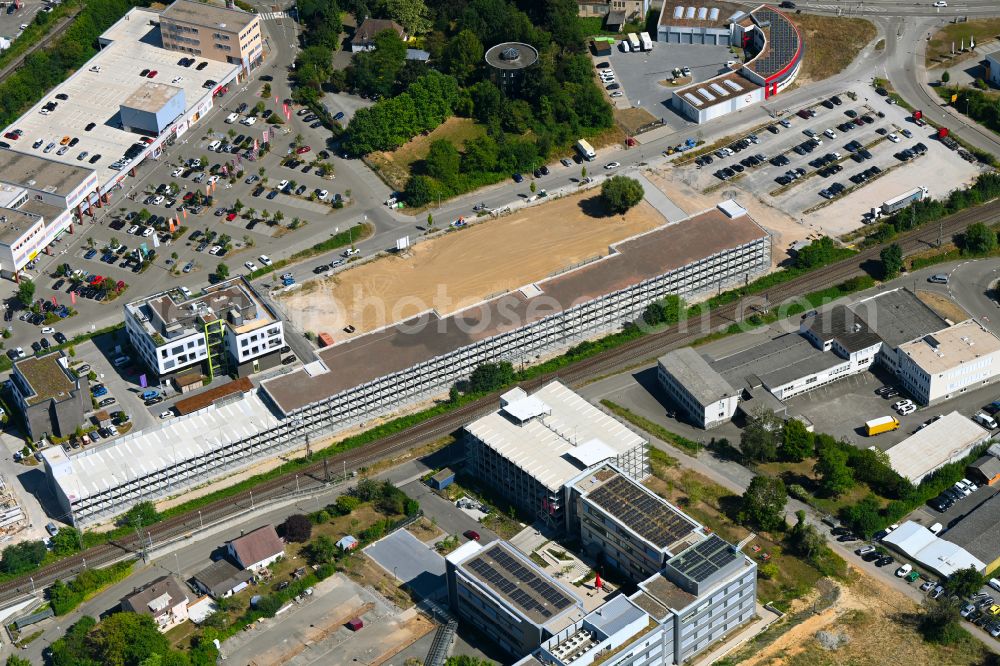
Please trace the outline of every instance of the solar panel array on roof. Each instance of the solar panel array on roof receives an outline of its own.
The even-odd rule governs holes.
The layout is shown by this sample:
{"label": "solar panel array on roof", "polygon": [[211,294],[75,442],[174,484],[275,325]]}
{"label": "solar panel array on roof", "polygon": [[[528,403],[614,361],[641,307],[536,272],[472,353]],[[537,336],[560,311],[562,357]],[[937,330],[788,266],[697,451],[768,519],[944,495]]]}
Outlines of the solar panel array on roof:
{"label": "solar panel array on roof", "polygon": [[798,35],[793,25],[782,15],[772,10],[764,9],[753,12],[753,17],[758,26],[769,27],[768,46],[765,53],[752,61],[751,68],[765,78],[775,75],[791,63],[799,47]]}
{"label": "solar panel array on roof", "polygon": [[587,498],[645,539],[660,548],[666,548],[692,533],[697,526],[663,500],[644,491],[635,483],[621,475],[616,475],[594,490],[587,494]]}
{"label": "solar panel array on roof", "polygon": [[737,559],[739,555],[735,547],[719,537],[714,535],[689,549],[680,555],[670,560],[670,564],[681,573],[698,582],[702,582]]}
{"label": "solar panel array on roof", "polygon": [[[479,557],[475,558],[468,566],[484,581],[503,594],[528,614],[536,614],[546,619],[567,608],[574,603],[568,596],[548,581],[540,577],[508,553],[499,545],[483,554],[492,559],[492,564]],[[526,585],[535,595],[521,587]],[[502,571],[498,571],[494,564],[498,565]]]}

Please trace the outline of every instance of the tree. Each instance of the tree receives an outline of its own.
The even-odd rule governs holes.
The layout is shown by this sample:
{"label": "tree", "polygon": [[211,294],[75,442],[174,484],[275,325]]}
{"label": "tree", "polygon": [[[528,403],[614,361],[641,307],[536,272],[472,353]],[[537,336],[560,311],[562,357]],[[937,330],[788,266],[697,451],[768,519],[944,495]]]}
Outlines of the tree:
{"label": "tree", "polygon": [[668,325],[672,325],[678,322],[685,311],[685,301],[679,296],[671,294],[659,300],[649,304],[644,311],[642,319],[644,323],[650,326]]}
{"label": "tree", "polygon": [[469,384],[469,390],[473,393],[486,393],[500,389],[514,382],[514,371],[511,363],[505,361],[496,363],[485,363],[476,367],[470,375]]}
{"label": "tree", "polygon": [[820,476],[819,483],[820,488],[830,496],[836,497],[853,486],[854,482],[848,463],[849,455],[840,445],[821,446],[817,453],[817,461],[814,466],[814,471]]}
{"label": "tree", "polygon": [[427,31],[431,25],[427,17],[428,11],[426,6],[422,0],[381,0],[385,13],[404,27],[408,35],[415,35]]}
{"label": "tree", "polygon": [[453,144],[446,140],[440,139],[432,143],[425,161],[427,172],[432,177],[442,181],[449,181],[458,175],[460,167],[461,156]]}
{"label": "tree", "polygon": [[43,541],[24,541],[17,544],[11,545],[4,548],[0,557],[0,571],[9,574],[20,574],[37,568],[44,560],[47,550]]}
{"label": "tree", "polygon": [[615,176],[603,182],[601,190],[601,197],[607,208],[613,213],[624,213],[641,201],[644,196],[644,189],[638,180],[624,176]]}
{"label": "tree", "polygon": [[888,522],[881,516],[881,504],[874,495],[870,494],[857,503],[843,508],[840,512],[840,516],[843,522],[848,525],[855,534],[866,537],[870,536],[885,526]]}
{"label": "tree", "polygon": [[746,460],[754,462],[765,462],[777,460],[778,455],[778,439],[782,429],[782,423],[772,410],[764,409],[758,409],[749,419],[741,435],[741,450]]}
{"label": "tree", "polygon": [[964,599],[970,597],[981,589],[986,582],[987,577],[980,573],[974,568],[970,567],[956,571],[945,581],[944,586],[949,595],[955,594]]}
{"label": "tree", "polygon": [[31,662],[25,659],[11,653],[7,658],[5,662],[5,666],[32,666]]}
{"label": "tree", "polygon": [[532,180],[529,185],[529,189],[533,195],[537,191],[537,186],[534,180]]}
{"label": "tree", "polygon": [[742,497],[740,513],[740,520],[763,530],[768,531],[776,530],[784,526],[784,518],[783,513],[788,497],[784,482],[780,479],[757,475],[752,480]]}
{"label": "tree", "polygon": [[983,223],[979,222],[970,225],[966,230],[964,237],[963,249],[969,253],[982,255],[987,254],[995,250],[997,246],[997,235],[992,229]]}
{"label": "tree", "polygon": [[373,37],[374,49],[356,54],[346,72],[347,83],[361,92],[372,96],[387,97],[392,93],[396,78],[406,60],[406,45],[393,29],[385,29]]}
{"label": "tree", "polygon": [[814,441],[813,434],[807,430],[804,424],[799,419],[791,418],[784,423],[782,437],[782,445],[779,453],[784,460],[799,462],[812,455],[814,450]]}
{"label": "tree", "polygon": [[896,242],[880,250],[880,257],[882,264],[882,270],[883,278],[887,280],[892,279],[898,276],[903,266],[903,256],[901,248]]}
{"label": "tree", "polygon": [[163,655],[169,653],[169,644],[166,638],[158,629],[152,617],[130,612],[120,612],[113,614],[101,621],[91,634],[93,649],[93,655],[109,666],[124,666],[141,663],[144,659],[154,654]]}
{"label": "tree", "polygon": [[496,666],[495,662],[477,657],[466,655],[456,655],[448,658],[445,662],[445,666]]}
{"label": "tree", "polygon": [[306,554],[310,561],[315,564],[322,564],[331,562],[335,559],[339,549],[333,539],[326,535],[320,535],[305,547]]}
{"label": "tree", "polygon": [[133,527],[137,526],[142,527],[150,525],[158,521],[160,517],[153,503],[149,501],[144,501],[136,504],[118,519],[118,525],[123,526]]}
{"label": "tree", "polygon": [[28,279],[22,279],[18,285],[17,292],[17,299],[26,307],[30,307],[33,302],[36,289],[35,283]]}
{"label": "tree", "polygon": [[354,511],[361,504],[361,500],[359,498],[349,495],[340,495],[335,501],[336,508],[340,515],[347,515]]}
{"label": "tree", "polygon": [[292,514],[287,517],[283,524],[284,535],[286,540],[292,542],[303,543],[310,540],[312,528],[312,523],[307,516],[300,514]]}
{"label": "tree", "polygon": [[224,263],[220,262],[217,266],[215,272],[216,277],[221,280],[225,280],[229,275],[229,267]]}
{"label": "tree", "polygon": [[444,50],[444,67],[446,72],[455,77],[460,84],[466,84],[483,62],[484,52],[483,44],[471,30],[462,30],[449,41]]}
{"label": "tree", "polygon": [[946,69],[941,75],[940,80],[944,83],[948,83],[950,80],[950,74]]}
{"label": "tree", "polygon": [[958,608],[951,603],[947,598],[942,597],[937,599],[925,598],[923,604],[923,613],[918,624],[918,629],[926,641],[945,645],[955,644],[971,637],[962,626]]}
{"label": "tree", "polygon": [[82,543],[82,535],[77,529],[67,526],[61,528],[50,540],[53,553],[58,556],[63,556],[71,554],[80,550]]}
{"label": "tree", "polygon": [[805,513],[802,509],[796,512],[797,522],[792,529],[788,540],[793,551],[797,554],[812,560],[825,548],[825,539],[814,526],[805,522]]}

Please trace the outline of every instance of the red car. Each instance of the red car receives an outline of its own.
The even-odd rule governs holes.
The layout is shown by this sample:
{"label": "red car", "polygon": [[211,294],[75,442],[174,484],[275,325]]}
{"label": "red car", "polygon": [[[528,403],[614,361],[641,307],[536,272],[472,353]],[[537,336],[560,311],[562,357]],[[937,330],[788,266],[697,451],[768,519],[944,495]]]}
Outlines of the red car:
{"label": "red car", "polygon": [[480,535],[476,531],[472,530],[466,530],[463,534],[466,538],[475,541],[479,541]]}
{"label": "red car", "polygon": [[232,221],[236,219],[237,215],[235,212],[231,212],[226,215],[226,220],[228,221]]}
{"label": "red car", "polygon": [[183,201],[188,201],[194,197],[194,192],[193,192],[188,191],[183,197]]}
{"label": "red car", "polygon": [[5,134],[4,137],[8,139],[15,140],[19,139],[20,135],[12,131]]}
{"label": "red car", "polygon": [[309,146],[302,146],[296,149],[296,154],[303,154],[307,153],[311,151],[311,147]]}
{"label": "red car", "polygon": [[153,70],[149,72],[150,73],[146,76],[150,79],[154,78],[158,73],[158,71],[157,70]]}

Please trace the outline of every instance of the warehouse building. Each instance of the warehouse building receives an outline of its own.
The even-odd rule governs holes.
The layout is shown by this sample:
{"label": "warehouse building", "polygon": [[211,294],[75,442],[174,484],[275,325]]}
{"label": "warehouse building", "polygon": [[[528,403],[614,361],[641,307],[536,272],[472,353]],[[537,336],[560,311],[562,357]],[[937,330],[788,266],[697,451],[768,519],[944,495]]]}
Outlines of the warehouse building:
{"label": "warehouse building", "polygon": [[739,393],[720,375],[712,369],[702,356],[692,348],[685,347],[667,353],[658,360],[658,379],[661,386],[667,394],[686,415],[690,421],[701,428],[708,429],[731,420],[739,404]]}
{"label": "warehouse building", "polygon": [[584,470],[607,460],[613,461],[632,478],[641,480],[649,475],[647,441],[557,381],[548,384],[530,396],[518,387],[501,396],[500,409],[467,425],[464,430],[470,472],[481,482],[490,486],[506,501],[531,515],[535,515],[560,529],[566,526],[567,485]]}
{"label": "warehouse building", "polygon": [[729,15],[722,24],[718,21],[725,15],[716,7],[684,7],[665,2],[661,13],[659,33],[661,41],[680,43],[726,45],[743,48],[747,59],[734,71],[727,71],[713,78],[674,90],[671,102],[675,110],[694,122],[702,123],[766,100],[791,85],[800,70],[804,49],[803,41],[796,26],[786,15],[764,4],[746,14],[740,11]]}
{"label": "warehouse building", "polygon": [[976,321],[971,319],[901,345],[897,355],[899,366],[896,374],[907,391],[921,404],[932,405],[994,382],[1000,375],[1000,339]]}
{"label": "warehouse building", "polygon": [[86,377],[78,378],[68,367],[68,359],[61,351],[39,357],[31,356],[15,362],[11,376],[11,395],[32,440],[37,441],[49,436],[67,437],[86,422],[85,414],[91,409],[89,383]]}
{"label": "warehouse building", "polygon": [[661,4],[656,37],[657,41],[672,44],[726,46],[731,44],[732,34],[731,21],[735,18],[743,15],[744,11],[739,5],[720,2],[696,2],[692,4],[676,0],[666,0]]}
{"label": "warehouse building", "polygon": [[852,305],[851,310],[877,332],[883,343],[877,355],[876,361],[895,374],[899,368],[898,353],[899,346],[922,336],[947,327],[949,323],[918,298],[914,292],[906,288],[898,288],[891,291],[880,293],[862,300]]}
{"label": "warehouse building", "polygon": [[737,284],[742,284],[771,269],[771,238],[744,209],[729,200],[718,207],[614,245],[607,257],[531,284],[443,318],[432,311],[318,351],[319,361],[286,375],[262,383],[263,392],[282,415],[332,419],[347,426],[392,411],[447,390],[455,381],[469,376],[479,364],[504,360],[519,363],[564,350],[582,341],[619,330],[624,323],[637,320],[648,304],[673,293],[688,298]]}
{"label": "warehouse building", "polygon": [[[110,203],[114,192],[123,189],[125,179],[136,174],[135,168],[147,158],[156,158],[213,108],[215,98],[232,82],[246,81],[250,66],[246,61],[230,62],[208,47],[208,40],[225,42],[224,38],[244,20],[242,34],[260,23],[256,15],[188,0],[178,0],[162,13],[142,8],[134,8],[97,38],[101,50],[1,133],[21,130],[22,139],[12,142],[9,151],[89,170],[96,182],[80,191],[81,200],[70,205],[80,217]],[[205,55],[179,58],[167,31],[169,26],[185,25],[199,31],[194,38]],[[65,136],[78,139],[77,145],[62,154],[52,148],[43,152],[52,139]],[[41,114],[43,107],[54,103],[55,107]],[[252,62],[259,59],[259,53],[248,55]],[[235,57],[236,38],[230,35]],[[220,13],[237,18],[219,19]],[[186,24],[181,15],[191,19]]]}
{"label": "warehouse building", "polygon": [[486,546],[470,540],[446,557],[446,576],[450,606],[459,618],[488,636],[509,654],[519,657],[535,649],[543,642],[584,617],[583,602],[576,593],[558,582],[532,561],[506,542],[496,541]]}
{"label": "warehouse building", "polygon": [[706,537],[706,532],[700,525],[612,464],[605,464],[582,475],[571,483],[569,493],[574,509],[571,523],[572,531],[580,536],[583,549],[611,568],[638,582],[660,571],[670,558]]}
{"label": "warehouse building", "polygon": [[51,254],[53,244],[68,234],[72,234],[81,214],[81,205],[98,190],[98,179],[94,170],[73,164],[65,164],[41,155],[32,155],[0,148],[0,275],[17,280],[22,270],[42,253]]}
{"label": "warehouse building", "polygon": [[994,493],[991,497],[968,513],[956,524],[948,529],[942,536],[971,554],[975,558],[985,563],[984,573],[991,576],[1000,566],[1000,493]]}
{"label": "warehouse building", "polygon": [[241,377],[277,366],[284,342],[282,321],[260,297],[249,282],[241,276],[205,288],[202,294],[190,298],[174,288],[124,305],[125,326],[130,342],[145,365],[161,379],[195,365],[200,365],[204,374],[210,378],[228,374]]}
{"label": "warehouse building", "polygon": [[882,539],[883,544],[893,548],[930,570],[942,576],[947,577],[960,570],[972,567],[980,572],[985,572],[986,564],[958,545],[949,540],[937,536],[927,528],[913,521],[906,521]]}
{"label": "warehouse building", "polygon": [[915,485],[919,484],[924,478],[944,465],[960,460],[970,454],[974,448],[990,439],[990,432],[956,411],[952,411],[885,451],[892,469]]}

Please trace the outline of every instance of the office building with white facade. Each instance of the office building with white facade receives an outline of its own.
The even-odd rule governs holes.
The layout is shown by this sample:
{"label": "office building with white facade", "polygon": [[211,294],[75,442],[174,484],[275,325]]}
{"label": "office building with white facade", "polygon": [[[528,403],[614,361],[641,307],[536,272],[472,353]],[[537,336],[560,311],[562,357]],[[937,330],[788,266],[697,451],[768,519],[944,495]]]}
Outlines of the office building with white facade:
{"label": "office building with white facade", "polygon": [[459,618],[488,636],[500,647],[517,658],[535,649],[541,643],[584,617],[583,603],[576,592],[558,582],[513,546],[503,541],[495,541],[485,546],[470,540],[446,557],[446,575],[450,607]]}
{"label": "office building with white facade", "polygon": [[970,319],[899,346],[897,375],[907,391],[918,402],[924,405],[932,405],[994,382],[1000,375],[1000,339],[976,321]]}
{"label": "office building with white facade", "polygon": [[479,481],[491,487],[504,501],[561,529],[566,525],[567,484],[584,470],[608,460],[615,462],[626,474],[641,480],[649,475],[647,440],[555,380],[530,396],[518,387],[501,396],[500,409],[465,425],[465,439],[470,471]]}
{"label": "office building with white facade", "polygon": [[203,372],[208,377],[228,374],[242,377],[278,365],[280,361],[280,349],[285,346],[282,321],[242,276],[207,287],[200,295],[188,297],[178,290],[170,290],[126,304],[124,308],[126,331],[133,348],[146,366],[161,378],[200,364]]}
{"label": "office building with white facade", "polygon": [[692,423],[704,429],[708,429],[731,420],[739,404],[740,399],[739,392],[720,375],[712,369],[706,360],[691,347],[684,347],[667,353],[658,359],[657,375],[660,385],[671,399],[678,405]]}

